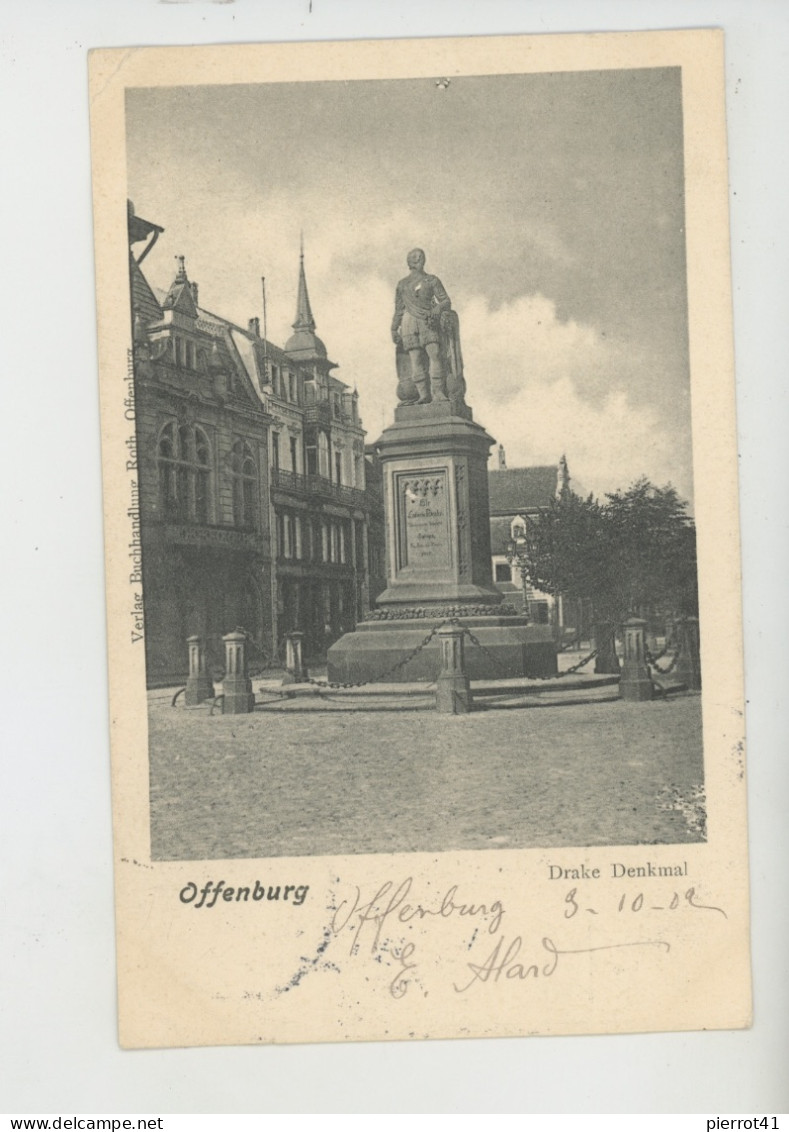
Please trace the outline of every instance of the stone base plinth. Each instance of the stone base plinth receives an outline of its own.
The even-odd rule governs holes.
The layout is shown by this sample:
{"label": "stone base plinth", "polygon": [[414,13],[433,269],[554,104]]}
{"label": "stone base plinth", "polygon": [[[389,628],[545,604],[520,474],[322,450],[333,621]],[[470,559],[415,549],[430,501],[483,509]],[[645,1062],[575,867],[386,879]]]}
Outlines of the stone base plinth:
{"label": "stone base plinth", "polygon": [[472,710],[472,702],[468,677],[461,677],[450,675],[440,675],[437,680],[436,691],[436,709],[439,713],[450,714],[465,714]]}
{"label": "stone base plinth", "polygon": [[210,678],[206,675],[201,675],[193,677],[191,675],[187,680],[184,699],[186,706],[196,706],[209,699],[213,699],[215,694],[213,684]]}
{"label": "stone base plinth", "polygon": [[639,702],[650,701],[653,697],[653,685],[646,666],[638,664],[630,664],[626,661],[622,668],[620,683],[620,697],[625,700]]}
{"label": "stone base plinth", "polygon": [[235,677],[225,677],[223,684],[223,697],[222,710],[223,714],[245,714],[254,711],[255,697],[250,680],[246,677],[237,676]]}
{"label": "stone base plinth", "polygon": [[[327,660],[329,681],[342,683],[436,681],[441,667],[441,654],[437,635],[411,659],[392,673],[392,667],[409,656],[433,629],[438,627],[444,619],[419,619],[410,620],[384,620],[361,623],[354,633],[346,634],[329,649]],[[464,642],[466,675],[472,680],[556,675],[557,669],[557,651],[550,626],[528,624],[522,616],[494,616],[459,617],[459,623],[478,639],[482,648],[475,645],[467,635]]]}

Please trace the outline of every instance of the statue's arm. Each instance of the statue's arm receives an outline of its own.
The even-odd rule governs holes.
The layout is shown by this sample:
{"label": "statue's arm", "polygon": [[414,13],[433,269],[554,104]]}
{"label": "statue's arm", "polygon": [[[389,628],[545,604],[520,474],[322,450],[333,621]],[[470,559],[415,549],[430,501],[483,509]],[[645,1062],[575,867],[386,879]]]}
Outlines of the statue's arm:
{"label": "statue's arm", "polygon": [[437,313],[440,314],[451,309],[451,301],[440,279],[434,276],[433,279],[433,294],[436,301]]}
{"label": "statue's arm", "polygon": [[391,327],[391,331],[394,341],[398,340],[400,327],[405,308],[401,286],[398,282],[395,295],[395,307]]}

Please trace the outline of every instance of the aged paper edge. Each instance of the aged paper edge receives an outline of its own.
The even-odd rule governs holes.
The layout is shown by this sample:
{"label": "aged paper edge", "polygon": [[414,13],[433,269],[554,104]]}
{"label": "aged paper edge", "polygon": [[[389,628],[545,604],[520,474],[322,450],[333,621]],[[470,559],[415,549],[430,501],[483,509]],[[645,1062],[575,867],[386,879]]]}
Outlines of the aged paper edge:
{"label": "aged paper edge", "polygon": [[[729,1028],[749,1025],[747,838],[742,770],[743,712],[739,550],[722,57],[722,33],[703,31],[602,35],[193,48],[98,51],[91,56],[91,102],[105,506],[108,631],[112,736],[121,1039],[129,1047],[250,1042],[607,1032],[662,1029]],[[695,482],[699,537],[706,784],[711,818],[708,843],[681,847],[714,904],[726,899],[729,918],[717,942],[703,933],[686,943],[697,950],[698,991],[666,1004],[646,970],[645,1001],[617,1014],[598,1001],[584,1017],[570,1001],[543,1007],[524,1024],[518,1010],[494,1010],[492,999],[458,1017],[438,1002],[404,1020],[385,999],[372,995],[358,1019],[350,1004],[365,981],[350,969],[341,976],[348,987],[338,1017],[320,996],[307,995],[308,1003],[271,1012],[263,1026],[219,1006],[209,1019],[204,991],[191,985],[189,956],[161,954],[153,926],[191,865],[151,863],[149,847],[143,655],[131,654],[125,630],[128,602],[124,515],[129,486],[119,454],[127,430],[120,407],[129,334],[124,227],[126,190],[123,142],[123,90],[128,86],[328,79],[379,78],[635,67],[681,66],[683,72],[688,274]],[[515,852],[276,860],[279,873],[298,870],[318,892],[338,876],[360,886],[384,875],[472,876],[474,889],[486,888],[485,875],[503,868],[528,880],[529,906],[547,910],[548,894],[539,876],[547,853],[528,850]],[[616,847],[618,859],[642,858],[643,847]],[[252,861],[226,863],[228,872],[250,871]],[[654,858],[677,855],[672,847],[652,846]],[[606,852],[598,847],[584,855],[602,859]]]}

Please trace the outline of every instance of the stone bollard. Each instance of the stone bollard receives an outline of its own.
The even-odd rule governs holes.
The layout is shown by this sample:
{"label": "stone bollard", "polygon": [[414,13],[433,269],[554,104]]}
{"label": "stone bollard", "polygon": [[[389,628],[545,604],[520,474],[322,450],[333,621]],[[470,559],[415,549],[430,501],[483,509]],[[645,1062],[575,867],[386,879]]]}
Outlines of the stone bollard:
{"label": "stone bollard", "polygon": [[646,643],[645,639],[646,621],[639,618],[632,618],[624,623],[624,657],[621,671],[620,686],[620,695],[622,699],[633,701],[647,701],[653,699],[653,687],[646,661]]}
{"label": "stone bollard", "polygon": [[235,631],[224,636],[226,670],[223,682],[223,714],[239,714],[248,713],[253,710],[255,699],[250,679],[247,674],[246,659],[246,634]]}
{"label": "stone bollard", "polygon": [[189,672],[185,692],[185,705],[194,706],[214,697],[214,688],[206,668],[206,653],[202,638],[198,635],[187,637]]}
{"label": "stone bollard", "polygon": [[455,624],[439,627],[437,634],[441,651],[441,669],[437,678],[436,697],[436,710],[441,713],[460,714],[472,711],[472,700],[469,681],[465,671],[463,639],[466,631]]}
{"label": "stone bollard", "polygon": [[286,684],[303,683],[307,676],[303,662],[303,631],[294,631],[286,634],[286,674],[282,682]]}
{"label": "stone bollard", "polygon": [[677,681],[685,684],[689,690],[701,690],[700,645],[699,620],[695,616],[678,620],[675,627],[677,638],[678,657],[674,672]]}

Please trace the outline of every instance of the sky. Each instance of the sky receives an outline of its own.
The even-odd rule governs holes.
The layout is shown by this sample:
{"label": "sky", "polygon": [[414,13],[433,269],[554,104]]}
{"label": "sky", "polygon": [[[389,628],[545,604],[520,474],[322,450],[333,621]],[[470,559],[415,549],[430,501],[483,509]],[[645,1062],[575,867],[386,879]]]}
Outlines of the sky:
{"label": "sky", "polygon": [[431,79],[299,83],[136,89],[127,93],[127,161],[129,194],[138,214],[166,229],[143,266],[150,283],[166,289],[175,274],[175,255],[185,254],[188,275],[199,283],[201,305],[246,327],[249,317],[262,317],[261,275],[266,277],[268,338],[283,346],[295,316],[300,236],[303,231],[307,278],[315,322],[340,379],[359,389],[361,413],[370,442],[393,420],[396,380],[390,330],[395,284],[407,273],[406,254],[415,245],[426,250],[428,271],[440,277],[459,316],[469,403],[476,419],[505,448],[508,467],[555,463],[565,453],[575,489],[602,495],[646,476],[660,486],[670,483],[692,503],[680,71],[657,69],[453,78],[447,87]]}

